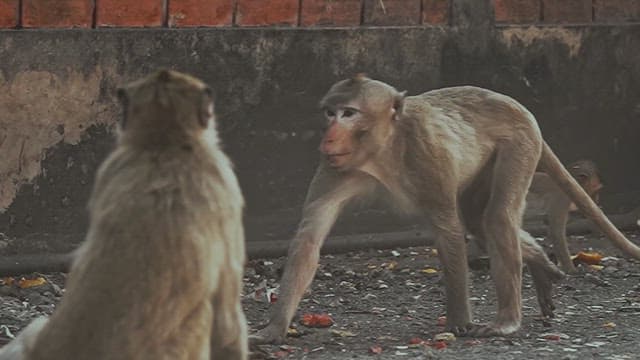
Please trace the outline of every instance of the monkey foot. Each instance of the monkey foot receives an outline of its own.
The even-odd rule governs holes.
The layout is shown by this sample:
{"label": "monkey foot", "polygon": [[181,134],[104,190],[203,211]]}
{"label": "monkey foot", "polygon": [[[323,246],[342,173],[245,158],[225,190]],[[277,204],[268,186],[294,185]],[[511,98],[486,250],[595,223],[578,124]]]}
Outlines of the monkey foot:
{"label": "monkey foot", "polygon": [[285,336],[282,331],[271,326],[268,326],[264,328],[249,336],[249,340],[250,346],[268,344],[283,344],[285,341]]}
{"label": "monkey foot", "polygon": [[475,324],[469,332],[468,336],[475,337],[482,337],[503,336],[511,334],[518,330],[520,326],[518,321],[517,323],[505,324],[499,325],[494,323],[484,324]]}
{"label": "monkey foot", "polygon": [[530,271],[536,291],[538,301],[542,315],[549,318],[553,318],[554,316],[555,304],[554,306],[552,296],[554,284],[562,280],[566,275],[558,268],[549,262],[548,266],[530,266]]}
{"label": "monkey foot", "polygon": [[499,325],[491,323],[487,324],[474,323],[461,327],[453,327],[448,330],[453,333],[459,337],[484,337],[503,336],[508,335],[513,333],[519,329],[519,324],[507,324]]}
{"label": "monkey foot", "polygon": [[455,326],[447,327],[447,331],[452,333],[456,335],[457,337],[461,337],[468,336],[468,335],[470,331],[474,326],[475,325],[470,323],[465,326]]}

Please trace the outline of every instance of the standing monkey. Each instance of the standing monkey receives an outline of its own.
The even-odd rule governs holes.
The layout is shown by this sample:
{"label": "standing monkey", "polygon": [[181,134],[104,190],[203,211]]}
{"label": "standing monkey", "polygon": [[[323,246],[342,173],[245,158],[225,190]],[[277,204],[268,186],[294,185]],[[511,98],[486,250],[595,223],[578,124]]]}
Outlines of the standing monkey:
{"label": "standing monkey", "polygon": [[[252,337],[253,343],[279,343],[284,341],[287,329],[305,289],[310,285],[318,264],[320,247],[344,205],[355,197],[368,193],[380,183],[391,193],[398,207],[420,216],[432,224],[445,276],[447,328],[459,335],[486,336],[511,334],[519,328],[521,320],[521,283],[523,258],[531,271],[543,314],[552,315],[551,284],[563,275],[548,259],[540,247],[521,227],[526,194],[538,164],[568,194],[575,204],[627,253],[640,258],[640,249],[628,241],[608,220],[569,174],[544,141],[534,117],[528,110],[511,98],[488,90],[469,86],[446,88],[408,97],[387,84],[361,76],[335,83],[321,101],[328,127],[320,145],[323,159],[310,185],[298,231],[290,246],[281,285],[280,297],[272,310],[269,324]],[[497,317],[489,324],[473,324],[468,293],[467,258],[464,235],[466,230],[485,243],[491,260],[491,270],[497,293]]]}
{"label": "standing monkey", "polygon": [[245,318],[240,303],[243,269],[245,258],[244,237],[241,219],[243,199],[229,160],[219,147],[214,121],[213,101],[210,89],[198,79],[172,71],[161,71],[118,90],[124,109],[117,146],[99,169],[89,204],[90,228],[73,264],[63,299],[49,321],[41,320],[30,326],[0,354],[0,359],[136,359],[201,359],[246,360],[248,350]]}
{"label": "standing monkey", "polygon": [[[576,206],[571,201],[561,188],[553,181],[547,173],[537,172],[534,175],[531,186],[529,190],[529,194],[536,196],[544,203],[544,209],[549,228],[548,233],[548,237],[552,240],[553,246],[553,251],[563,272],[571,273],[577,271],[570,257],[566,235],[566,225],[568,218],[569,212],[577,210]],[[568,171],[577,181],[589,196],[597,203],[599,199],[599,193],[603,186],[596,166],[592,161],[586,160],[580,160],[573,163],[568,166]]]}

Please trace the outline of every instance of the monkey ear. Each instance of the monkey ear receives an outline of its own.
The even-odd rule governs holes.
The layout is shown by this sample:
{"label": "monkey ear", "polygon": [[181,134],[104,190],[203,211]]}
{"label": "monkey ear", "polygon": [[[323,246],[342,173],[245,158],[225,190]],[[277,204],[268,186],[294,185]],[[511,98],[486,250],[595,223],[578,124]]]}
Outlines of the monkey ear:
{"label": "monkey ear", "polygon": [[403,110],[404,103],[404,99],[406,95],[406,91],[401,92],[397,93],[394,99],[393,110],[393,120],[397,121],[400,120],[400,115],[402,114]]}
{"label": "monkey ear", "polygon": [[124,129],[126,124],[129,100],[129,96],[127,91],[125,88],[119,87],[116,92],[117,97],[121,105],[122,113],[121,118],[119,122],[120,128]]}
{"label": "monkey ear", "polygon": [[209,122],[214,116],[214,96],[213,91],[210,87],[206,86],[203,90],[202,98],[199,112],[198,117],[199,124],[205,129],[209,126]]}

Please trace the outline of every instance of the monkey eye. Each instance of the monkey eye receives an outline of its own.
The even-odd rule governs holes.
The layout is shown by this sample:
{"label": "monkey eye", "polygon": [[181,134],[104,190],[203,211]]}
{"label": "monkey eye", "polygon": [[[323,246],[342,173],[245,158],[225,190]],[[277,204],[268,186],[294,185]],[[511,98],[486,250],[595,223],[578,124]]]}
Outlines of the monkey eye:
{"label": "monkey eye", "polygon": [[334,111],[330,109],[325,109],[325,115],[328,117],[334,117],[336,115],[335,111]]}
{"label": "monkey eye", "polygon": [[348,107],[346,108],[344,108],[342,112],[342,116],[345,118],[349,118],[357,114],[359,111],[360,110]]}

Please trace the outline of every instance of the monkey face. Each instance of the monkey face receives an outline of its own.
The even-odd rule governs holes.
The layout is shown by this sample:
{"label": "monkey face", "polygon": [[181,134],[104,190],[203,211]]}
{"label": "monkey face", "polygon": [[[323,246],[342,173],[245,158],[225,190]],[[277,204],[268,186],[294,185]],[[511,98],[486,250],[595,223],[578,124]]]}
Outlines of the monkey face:
{"label": "monkey face", "polygon": [[345,170],[358,165],[362,162],[357,159],[362,157],[358,142],[368,130],[365,114],[360,110],[357,104],[351,103],[344,105],[325,107],[324,113],[327,123],[327,128],[320,145],[320,152],[325,155],[327,161],[331,167],[341,170]]}
{"label": "monkey face", "polygon": [[361,167],[371,160],[386,146],[393,132],[393,128],[401,113],[404,93],[399,92],[394,88],[382,82],[370,79],[360,74],[353,78],[341,81],[333,85],[319,103],[323,110],[327,128],[320,145],[320,150],[328,164],[335,169],[342,171]]}

